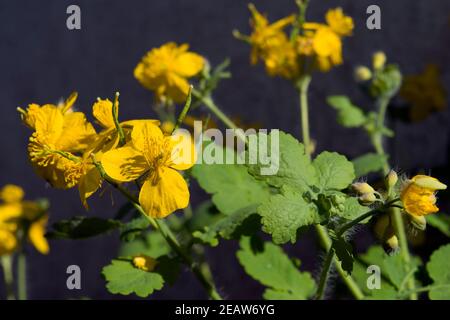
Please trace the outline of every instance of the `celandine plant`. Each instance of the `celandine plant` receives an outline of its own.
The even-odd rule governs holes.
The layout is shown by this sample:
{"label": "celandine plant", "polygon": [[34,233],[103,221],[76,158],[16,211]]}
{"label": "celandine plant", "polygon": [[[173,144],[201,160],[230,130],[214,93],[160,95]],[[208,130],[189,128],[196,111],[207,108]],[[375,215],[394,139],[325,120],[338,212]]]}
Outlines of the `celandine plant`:
{"label": "celandine plant", "polygon": [[[235,30],[234,35],[251,46],[250,63],[262,62],[268,74],[288,80],[299,93],[300,121],[302,128],[302,142],[284,131],[242,130],[216,104],[212,96],[222,80],[230,77],[228,59],[214,69],[203,56],[189,50],[189,45],[170,42],[148,52],[136,66],[133,76],[146,88],[154,92],[154,107],[159,119],[122,120],[119,116],[119,93],[112,100],[99,99],[93,103],[92,113],[97,125],[92,125],[84,113],[72,110],[78,94],[72,94],[63,104],[30,104],[27,109],[19,108],[22,120],[32,131],[28,146],[29,159],[37,174],[57,189],[78,188],[81,201],[87,209],[89,200],[99,189],[111,185],[124,199],[126,203],[107,219],[88,215],[56,222],[46,236],[55,239],[83,239],[119,229],[121,244],[119,256],[101,271],[110,293],[145,297],[175,282],[183,264],[195,275],[210,299],[221,299],[227,295],[226,287],[217,290],[212,272],[204,254],[207,247],[216,247],[220,241],[235,239],[240,243],[237,258],[247,274],[265,287],[263,299],[323,299],[331,296],[329,275],[335,268],[349,292],[341,297],[351,296],[357,299],[416,299],[426,291],[430,299],[446,299],[450,297],[449,245],[442,246],[424,262],[409,250],[409,241],[429,223],[449,235],[448,221],[441,215],[437,215],[436,192],[447,188],[445,184],[428,175],[399,176],[390,166],[383,141],[395,134],[386,123],[386,109],[401,87],[402,77],[397,65],[386,65],[386,56],[379,52],[374,55],[372,68],[360,67],[354,72],[360,86],[374,101],[374,107],[367,111],[355,106],[347,96],[328,97],[329,104],[337,110],[337,120],[342,126],[364,129],[374,151],[351,161],[336,152],[325,151],[317,155],[309,133],[308,90],[315,72],[328,72],[343,62],[343,39],[352,35],[353,20],[339,8],[329,10],[325,15],[325,22],[306,21],[307,0],[297,0],[298,12],[273,23],[250,4],[252,34],[244,35]],[[1,255],[9,257],[20,243],[22,249],[26,233],[39,251],[45,253],[49,249],[44,239],[36,240],[44,225],[45,207],[40,207],[40,215],[29,215],[22,205],[20,188],[7,186],[2,193],[3,204],[0,214]],[[320,270],[310,272],[299,269],[299,260],[288,257],[281,245],[288,243],[295,244],[309,228],[314,228],[325,257]],[[360,240],[355,226],[373,224],[378,242],[362,254],[357,254],[352,243]],[[211,198],[194,209],[190,204],[190,186],[195,180]],[[26,224],[9,223],[7,209],[17,205],[15,216],[27,216]],[[231,130],[231,139],[223,139],[214,120]],[[3,260],[5,278],[10,279],[8,258]],[[366,182],[368,173],[374,177],[371,183]],[[190,134],[201,128],[202,135]]]}

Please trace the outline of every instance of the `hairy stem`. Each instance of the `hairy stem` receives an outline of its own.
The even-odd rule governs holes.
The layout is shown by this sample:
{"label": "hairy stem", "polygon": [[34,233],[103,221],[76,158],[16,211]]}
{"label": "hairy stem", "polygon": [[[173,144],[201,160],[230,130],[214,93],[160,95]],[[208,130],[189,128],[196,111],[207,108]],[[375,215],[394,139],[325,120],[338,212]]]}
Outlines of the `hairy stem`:
{"label": "hairy stem", "polygon": [[318,288],[315,299],[318,300],[322,300],[324,297],[326,285],[333,261],[334,255],[334,250],[330,249],[328,252],[322,268],[321,274],[320,276]]}

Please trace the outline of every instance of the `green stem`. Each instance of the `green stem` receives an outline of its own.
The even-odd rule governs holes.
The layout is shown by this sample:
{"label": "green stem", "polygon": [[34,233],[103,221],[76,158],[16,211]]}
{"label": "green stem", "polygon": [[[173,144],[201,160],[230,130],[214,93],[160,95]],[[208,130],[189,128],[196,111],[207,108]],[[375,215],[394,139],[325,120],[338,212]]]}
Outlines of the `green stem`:
{"label": "green stem", "polygon": [[[402,214],[399,208],[395,207],[390,208],[390,212],[393,222],[396,235],[399,241],[400,251],[401,256],[406,273],[410,272],[411,256],[409,250],[404,223],[402,218]],[[390,98],[386,97],[380,97],[378,101],[378,107],[377,128],[376,132],[371,135],[371,138],[374,148],[378,154],[386,156],[386,154],[383,145],[383,133],[382,131],[385,126],[386,111],[390,101]],[[407,282],[407,288],[411,290],[410,299],[413,300],[417,300],[417,295],[414,291],[415,287],[415,281],[414,277],[410,277]],[[390,169],[387,159],[383,169],[384,176],[388,174]]]}
{"label": "green stem", "polygon": [[311,75],[305,75],[300,79],[298,84],[300,96],[299,98],[300,102],[301,123],[302,129],[302,136],[303,142],[305,149],[306,155],[311,159],[311,143],[310,139],[309,120],[308,96],[308,91],[309,85],[311,81]]}
{"label": "green stem", "polygon": [[14,283],[12,267],[12,256],[10,255],[6,255],[1,257],[1,261],[3,272],[6,291],[6,296],[8,300],[15,300],[14,289]]}
{"label": "green stem", "polygon": [[176,131],[181,125],[189,110],[191,106],[193,85],[192,87],[192,84],[189,89],[189,90],[186,102],[179,116],[172,132],[172,133]]}
{"label": "green stem", "polygon": [[334,254],[334,250],[330,249],[327,254],[326,258],[324,262],[321,274],[319,281],[318,289],[316,295],[316,300],[322,300],[324,296],[326,286],[328,278],[329,273],[333,262]]}
{"label": "green stem", "polygon": [[439,289],[446,288],[450,289],[450,284],[439,284],[437,285],[431,285],[423,287],[413,289],[405,292],[401,294],[401,297],[408,296],[412,295],[410,294],[415,294],[419,293],[426,292],[430,291],[434,289]]}
{"label": "green stem", "polygon": [[139,203],[138,199],[118,184],[107,175],[100,163],[96,162],[93,158],[94,163],[99,171],[103,179],[123,194],[144,217],[146,217],[154,229],[158,231],[176,254],[180,257],[196,276],[208,293],[211,299],[216,300],[223,300],[217,291],[215,286],[208,276],[200,266],[192,260],[192,258],[184,250],[170,229],[163,220],[158,220],[148,216]]}
{"label": "green stem", "polygon": [[235,134],[243,141],[246,143],[247,140],[245,135],[235,124],[229,117],[222,112],[218,106],[214,103],[213,99],[209,96],[204,96],[199,92],[194,89],[193,90],[192,94],[204,104],[208,109],[211,112],[221,121],[225,124],[225,126],[231,129],[235,129]]}
{"label": "green stem", "polygon": [[25,253],[22,248],[18,254],[17,265],[17,272],[18,294],[18,299],[21,300],[27,300],[27,285],[26,268],[27,270],[26,263],[26,257]]}
{"label": "green stem", "polygon": [[[362,291],[357,284],[354,279],[343,270],[341,264],[337,258],[333,254],[333,258],[336,269],[350,291],[354,297],[358,300],[364,299],[364,295]],[[331,251],[332,242],[328,234],[327,230],[324,226],[317,224],[319,225],[315,225],[316,230],[319,237],[320,242],[322,246],[327,252]]]}
{"label": "green stem", "polygon": [[118,102],[119,96],[119,92],[116,92],[115,97],[112,108],[112,111],[114,123],[119,136],[119,142],[122,147],[124,145],[126,141],[124,132],[121,126],[120,125],[118,118],[118,112],[119,100]]}

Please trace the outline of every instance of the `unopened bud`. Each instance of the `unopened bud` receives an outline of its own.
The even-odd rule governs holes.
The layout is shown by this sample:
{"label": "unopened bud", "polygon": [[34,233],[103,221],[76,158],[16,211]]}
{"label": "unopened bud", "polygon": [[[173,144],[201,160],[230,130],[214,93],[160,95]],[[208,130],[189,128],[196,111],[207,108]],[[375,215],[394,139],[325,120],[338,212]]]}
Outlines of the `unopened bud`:
{"label": "unopened bud", "polygon": [[426,218],[423,216],[418,216],[410,214],[407,215],[412,226],[417,229],[423,231],[426,229],[426,223],[427,225]]}
{"label": "unopened bud", "polygon": [[373,68],[376,70],[382,69],[383,68],[385,64],[387,59],[385,53],[381,51],[379,51],[374,53],[372,58]]}
{"label": "unopened bud", "polygon": [[367,183],[363,182],[357,182],[352,184],[352,187],[354,191],[360,194],[375,193],[375,190]]}
{"label": "unopened bud", "polygon": [[358,200],[361,205],[368,206],[374,203],[377,199],[374,193],[363,193],[358,199]]}
{"label": "unopened bud", "polygon": [[399,242],[397,236],[394,234],[392,235],[386,239],[383,245],[384,250],[389,253],[390,253],[393,251],[397,251],[399,247]]}
{"label": "unopened bud", "polygon": [[354,77],[357,82],[364,82],[370,80],[372,77],[372,73],[370,69],[365,66],[359,66],[355,68],[354,73]]}
{"label": "unopened bud", "polygon": [[390,171],[386,177],[385,179],[387,187],[390,189],[394,187],[398,181],[398,177],[397,173],[393,170],[390,170]]}

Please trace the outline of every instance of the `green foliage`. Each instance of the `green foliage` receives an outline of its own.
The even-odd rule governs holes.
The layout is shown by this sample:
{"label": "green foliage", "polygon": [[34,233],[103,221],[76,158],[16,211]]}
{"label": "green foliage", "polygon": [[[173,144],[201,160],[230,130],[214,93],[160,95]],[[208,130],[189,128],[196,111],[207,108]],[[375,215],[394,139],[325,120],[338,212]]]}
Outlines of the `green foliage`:
{"label": "green foliage", "polygon": [[121,240],[126,241],[130,241],[134,240],[136,236],[140,235],[143,231],[148,229],[150,225],[150,224],[147,218],[141,215],[140,217],[134,219],[127,223],[122,226],[120,236]]}
{"label": "green foliage", "polygon": [[440,231],[445,235],[450,238],[450,216],[441,213],[439,214],[435,214],[429,215],[426,217],[427,223]]}
{"label": "green foliage", "polygon": [[160,233],[155,231],[147,232],[137,237],[135,237],[133,241],[123,242],[119,250],[119,256],[134,256],[142,254],[156,258],[160,257],[164,255],[168,255],[171,251],[170,247]]}
{"label": "green foliage", "polygon": [[382,172],[383,168],[388,160],[387,156],[373,153],[368,153],[352,160],[354,166],[356,178],[362,177],[372,172]]}
{"label": "green foliage", "polygon": [[217,246],[219,243],[219,236],[225,239],[240,238],[241,235],[246,234],[250,234],[256,224],[259,228],[258,217],[256,216],[252,216],[256,211],[256,206],[252,206],[240,209],[234,213],[223,217],[223,218],[212,224],[204,227],[203,231],[194,231],[193,236],[212,246]]}
{"label": "green foliage", "polygon": [[[361,287],[365,292],[369,299],[399,299],[405,296],[403,293],[407,291],[406,285],[408,277],[414,277],[414,273],[421,264],[420,259],[414,258],[409,266],[405,265],[399,253],[389,255],[379,246],[372,246],[366,253],[359,256],[358,259],[361,263],[355,263],[354,268],[353,277],[357,280]],[[380,267],[381,275],[381,285],[380,289],[369,289],[367,285],[367,280],[370,275],[366,273],[366,268],[371,265],[375,265]]]}
{"label": "green foliage", "polygon": [[441,247],[432,254],[429,261],[426,266],[428,272],[433,281],[433,288],[429,292],[429,298],[433,300],[450,300],[450,270],[449,266],[450,254],[450,244]]}
{"label": "green foliage", "polygon": [[402,75],[397,65],[391,65],[387,65],[384,69],[376,73],[374,78],[370,85],[369,89],[370,93],[374,97],[379,97],[392,98],[399,90],[401,86],[402,80]]}
{"label": "green foliage", "polygon": [[353,263],[354,259],[353,248],[351,244],[347,242],[343,236],[332,235],[331,234],[332,242],[332,250],[335,252],[336,256],[341,263],[343,270],[347,272],[350,276],[353,270]]}
{"label": "green foliage", "polygon": [[156,290],[161,290],[164,284],[164,279],[159,273],[153,272],[148,272],[135,268],[130,260],[113,260],[110,265],[103,268],[102,273],[107,282],[106,286],[109,292],[116,294],[128,295],[134,293],[138,296],[144,298],[150,295]]}
{"label": "green foliage", "polygon": [[337,118],[337,122],[341,125],[348,128],[357,127],[361,127],[366,123],[367,119],[363,111],[357,106],[352,103],[350,99],[346,96],[331,96],[327,98],[327,103],[335,109],[336,109],[338,113]]}
{"label": "green foliage", "polygon": [[241,249],[237,252],[237,256],[240,263],[244,268],[247,274],[265,286],[268,287],[264,293],[264,299],[287,299],[291,300],[296,299],[306,299],[312,296],[315,291],[315,283],[310,274],[306,272],[300,272],[287,255],[283,252],[282,248],[269,242],[259,243],[255,243],[255,238],[243,237],[240,242]]}
{"label": "green foliage", "polygon": [[122,222],[111,219],[103,219],[95,217],[76,216],[69,219],[57,222],[52,225],[52,230],[46,234],[46,237],[53,239],[83,239],[92,237],[107,233],[122,226]]}
{"label": "green foliage", "polygon": [[316,171],[318,179],[316,186],[320,188],[320,190],[329,190],[333,189],[340,190],[347,188],[355,178],[355,174],[353,166],[351,162],[347,160],[347,158],[335,152],[329,152],[325,151],[317,156],[312,163]]}
{"label": "green foliage", "polygon": [[231,214],[243,208],[260,203],[271,194],[268,186],[258,181],[249,174],[245,165],[211,164],[213,165],[201,164],[193,167],[192,175],[197,179],[201,187],[207,192],[213,195],[212,200],[221,213],[227,214]]}
{"label": "green foliage", "polygon": [[[277,188],[281,188],[283,186],[289,186],[301,192],[305,190],[309,190],[311,186],[317,184],[317,173],[311,162],[305,152],[304,145],[299,142],[292,135],[280,131],[279,136],[279,159],[278,157],[279,169],[275,175],[270,175],[264,176],[260,175],[262,164],[249,165],[249,172],[257,177],[265,181],[270,185]],[[271,150],[271,144],[273,137],[273,132],[267,139],[267,150]],[[276,157],[278,155],[271,155],[272,157]]]}
{"label": "green foliage", "polygon": [[263,226],[263,231],[272,235],[273,242],[277,244],[282,244],[290,241],[294,244],[297,238],[297,231],[300,227],[319,223],[323,220],[319,215],[317,207],[315,205],[304,200],[301,194],[287,187],[282,189],[280,194],[272,196],[258,208],[258,212],[262,217],[261,222]]}
{"label": "green foliage", "polygon": [[[371,210],[370,207],[360,205],[357,199],[358,198],[351,197],[347,197],[343,205],[344,209],[339,214],[339,216],[347,220],[353,220],[366,213]],[[362,223],[368,222],[370,220],[369,218],[361,222]]]}

